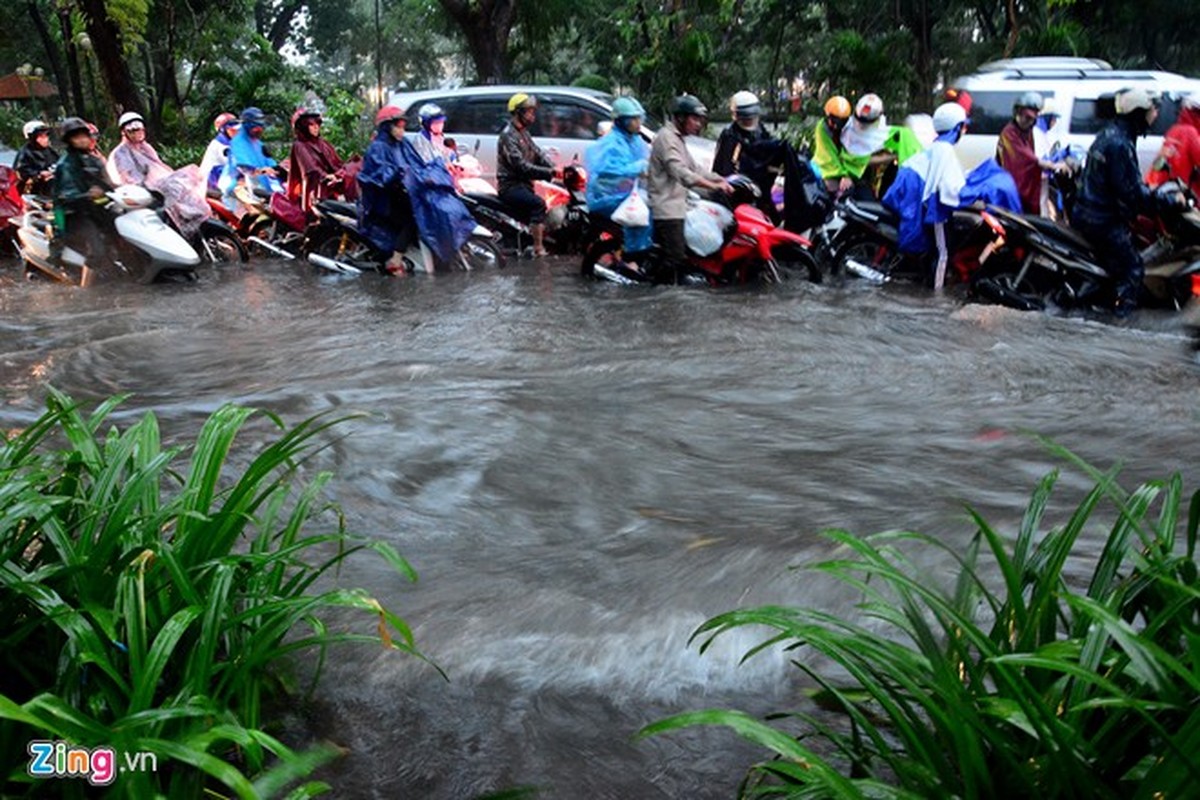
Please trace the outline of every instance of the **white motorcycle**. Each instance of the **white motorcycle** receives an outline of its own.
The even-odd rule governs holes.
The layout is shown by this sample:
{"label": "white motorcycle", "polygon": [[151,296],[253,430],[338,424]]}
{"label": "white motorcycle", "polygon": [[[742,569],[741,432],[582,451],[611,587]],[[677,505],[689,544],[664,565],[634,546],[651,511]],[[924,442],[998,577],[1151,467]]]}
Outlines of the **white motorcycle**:
{"label": "white motorcycle", "polygon": [[111,250],[102,263],[89,264],[84,255],[69,247],[52,248],[54,235],[53,210],[43,197],[25,196],[26,209],[17,232],[19,249],[28,276],[46,277],[61,282],[84,286],[104,279],[122,279],[145,283],[161,280],[193,280],[200,257],[195,249],[159,215],[153,194],[142,186],[126,185],[105,193],[109,201],[105,209],[112,214],[116,236],[111,236]]}

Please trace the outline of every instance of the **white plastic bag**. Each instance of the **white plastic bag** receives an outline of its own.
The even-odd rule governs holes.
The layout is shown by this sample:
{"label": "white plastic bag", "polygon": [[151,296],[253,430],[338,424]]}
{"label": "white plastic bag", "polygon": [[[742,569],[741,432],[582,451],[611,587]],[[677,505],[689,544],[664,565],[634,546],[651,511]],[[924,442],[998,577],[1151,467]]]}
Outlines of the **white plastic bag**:
{"label": "white plastic bag", "polygon": [[611,219],[622,226],[636,228],[645,227],[650,224],[650,210],[645,201],[641,196],[638,184],[636,181],[630,195],[624,199],[612,213]]}
{"label": "white plastic bag", "polygon": [[718,251],[724,243],[726,228],[734,223],[733,214],[725,207],[710,201],[698,201],[686,212],[684,231],[686,243],[690,251],[699,256],[709,256]]}

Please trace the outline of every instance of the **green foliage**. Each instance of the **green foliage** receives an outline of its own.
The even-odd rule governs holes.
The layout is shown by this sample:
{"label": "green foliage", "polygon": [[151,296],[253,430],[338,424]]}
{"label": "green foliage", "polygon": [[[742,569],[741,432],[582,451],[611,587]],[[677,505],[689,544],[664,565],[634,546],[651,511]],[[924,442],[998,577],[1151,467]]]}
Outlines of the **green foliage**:
{"label": "green foliage", "polygon": [[28,120],[27,116],[30,112],[17,108],[2,107],[0,111],[0,142],[15,150],[25,145],[25,139],[23,133],[23,125]]}
{"label": "green foliage", "polygon": [[[343,529],[339,509],[321,500],[328,473],[301,484],[296,471],[338,420],[309,419],[290,429],[268,415],[280,432],[235,475],[226,467],[237,435],[256,412],[231,405],[220,408],[206,422],[181,473],[176,468],[184,447],[163,448],[156,418],[150,412],[123,430],[105,425],[119,398],[104,403],[87,416],[67,397],[52,390],[46,414],[0,447],[0,768],[7,779],[4,796],[39,796],[46,786],[25,777],[25,741],[50,738],[85,746],[113,746],[119,754],[147,751],[159,756],[158,772],[125,772],[112,787],[110,797],[199,798],[215,787],[243,798],[275,795],[336,754],[328,745],[299,754],[264,730],[263,703],[283,695],[279,664],[289,654],[315,649],[319,665],[331,643],[368,642],[416,655],[408,625],[362,590],[338,587],[335,572],[356,551],[373,550],[405,579],[416,579],[411,567],[389,546],[353,538]],[[328,628],[329,613],[343,608],[367,615],[369,634]],[[323,519],[336,525],[325,533],[307,531]]]}
{"label": "green foliage", "polygon": [[578,77],[571,82],[572,86],[587,88],[608,93],[612,92],[612,83],[606,78],[600,75],[592,73],[588,73]]}
{"label": "green foliage", "polygon": [[366,103],[360,98],[340,88],[331,89],[325,102],[324,122],[322,136],[330,141],[344,158],[353,153],[361,153],[365,148],[371,132],[366,112]]}
{"label": "green foliage", "polygon": [[[705,651],[719,636],[745,626],[766,627],[774,632],[745,657],[779,645],[792,654],[797,667],[818,685],[815,700],[846,715],[841,725],[806,710],[788,715],[806,727],[799,737],[737,712],[709,711],[675,716],[646,727],[643,736],[695,725],[723,725],[778,755],[752,768],[744,796],[1149,798],[1188,796],[1200,778],[1200,603],[1196,556],[1200,490],[1185,502],[1179,474],[1125,492],[1116,482],[1116,470],[1102,473],[1060,448],[1052,448],[1095,480],[1095,485],[1064,524],[1045,530],[1045,519],[1057,472],[1040,481],[1014,537],[1007,538],[972,511],[977,532],[965,553],[921,534],[892,532],[861,539],[840,530],[828,534],[841,553],[810,568],[862,592],[861,621],[849,620],[809,608],[765,607],[735,611],[708,620],[696,633]],[[959,564],[952,587],[941,589],[911,555],[938,551]],[[1082,581],[1079,536],[1099,525],[1109,526],[1107,540]],[[842,674],[836,678],[814,665],[832,662]]]}

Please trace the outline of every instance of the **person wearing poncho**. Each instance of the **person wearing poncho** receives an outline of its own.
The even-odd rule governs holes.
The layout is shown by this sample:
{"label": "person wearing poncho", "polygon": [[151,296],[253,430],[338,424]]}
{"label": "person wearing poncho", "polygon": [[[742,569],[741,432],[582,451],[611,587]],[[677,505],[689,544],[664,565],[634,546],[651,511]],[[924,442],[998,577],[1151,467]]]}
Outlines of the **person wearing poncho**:
{"label": "person wearing poncho", "polygon": [[852,113],[849,101],[840,96],[834,96],[827,101],[824,108],[825,118],[817,124],[814,134],[814,150],[812,162],[821,175],[830,194],[839,197],[848,193],[853,189],[854,184],[863,174],[870,160],[870,154],[855,155],[846,150],[842,142],[842,133]]}
{"label": "person wearing poncho", "polygon": [[477,225],[470,212],[457,194],[453,178],[447,165],[442,135],[446,117],[441,108],[431,103],[422,106],[418,112],[422,128],[416,137],[404,137],[400,144],[400,153],[404,164],[403,183],[409,196],[420,239],[431,250],[439,265],[450,265]]}
{"label": "person wearing poncho", "polygon": [[[586,196],[589,212],[609,217],[631,193],[638,179],[648,169],[649,147],[640,133],[644,110],[640,103],[632,97],[622,97],[613,102],[614,123],[610,131],[600,138],[585,151],[584,162],[589,178],[586,190]],[[623,227],[626,258],[636,258],[635,254],[649,249],[652,243],[652,227]]]}
{"label": "person wearing poncho", "polygon": [[905,126],[889,126],[883,113],[883,101],[876,94],[867,93],[856,103],[854,115],[842,129],[841,140],[843,148],[853,157],[868,156],[868,162],[861,178],[874,197],[880,196],[887,191],[894,179],[897,167],[922,150],[922,146],[914,133]]}
{"label": "person wearing poncho", "polygon": [[343,179],[342,172],[343,164],[333,145],[321,137],[322,115],[318,112],[300,107],[293,113],[292,122],[295,139],[289,157],[289,167],[287,175],[287,192],[289,199],[306,213],[317,200],[328,196],[339,188]]}

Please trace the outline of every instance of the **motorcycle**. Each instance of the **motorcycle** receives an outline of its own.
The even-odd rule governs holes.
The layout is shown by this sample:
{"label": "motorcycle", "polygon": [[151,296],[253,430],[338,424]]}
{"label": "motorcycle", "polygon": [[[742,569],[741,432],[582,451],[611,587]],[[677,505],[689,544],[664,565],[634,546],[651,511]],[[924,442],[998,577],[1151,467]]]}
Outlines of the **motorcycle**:
{"label": "motorcycle", "polygon": [[[317,220],[307,231],[304,246],[308,261],[318,267],[343,274],[359,274],[366,271],[388,273],[386,265],[392,254],[381,252],[358,231],[357,206],[346,202],[326,199],[318,202],[314,209]],[[494,240],[494,233],[479,224],[460,250],[457,261],[450,267],[465,270],[474,270],[505,266],[505,258]],[[406,272],[434,272],[439,269],[428,247],[419,240],[405,252],[404,259]]]}
{"label": "motorcycle", "polygon": [[54,236],[53,209],[45,199],[25,195],[26,210],[17,233],[21,258],[29,276],[44,276],[60,282],[86,286],[100,279],[124,278],[143,283],[171,279],[196,280],[195,267],[201,260],[196,250],[175,230],[164,221],[161,210],[155,210],[156,199],[149,190],[137,185],[124,185],[108,192],[106,209],[112,214],[115,231],[111,256],[97,263],[88,263],[84,255],[69,247],[63,247],[61,253],[55,254],[50,246]]}
{"label": "motorcycle", "polygon": [[[1101,266],[1090,243],[1074,230],[1040,217],[1022,215],[990,208],[996,237],[989,246],[992,255],[971,284],[971,297],[1023,310],[1085,310],[1110,308],[1115,299],[1115,278]],[[1194,208],[1194,199],[1189,197],[1186,212],[1166,212],[1142,223],[1142,234],[1136,238],[1145,268],[1141,304],[1179,310],[1192,298],[1200,295],[1200,216]],[[1177,182],[1169,182],[1155,190],[1162,193],[1187,192]]]}
{"label": "motorcycle", "polygon": [[[834,218],[816,237],[818,250],[827,261],[831,274],[838,277],[852,275],[880,285],[900,278],[924,283],[934,276],[925,258],[901,253],[899,249],[899,216],[881,202],[850,198],[845,198],[837,202]],[[954,210],[946,226],[948,248],[952,254],[949,267],[960,280],[966,281],[978,266],[978,256],[990,240],[981,209],[969,206]]]}
{"label": "motorcycle", "polygon": [[20,179],[15,170],[7,166],[0,166],[0,239],[9,255],[17,252],[17,243],[16,232],[20,217],[25,207],[19,188]]}
{"label": "motorcycle", "polygon": [[[589,221],[586,200],[587,172],[579,163],[573,163],[564,167],[561,181],[534,181],[535,192],[547,203],[544,244],[549,252],[559,254],[579,252],[583,242],[587,241]],[[457,180],[461,198],[477,221],[500,234],[502,248],[508,253],[523,254],[532,244],[532,236],[528,225],[513,217],[508,207],[492,187],[483,180],[472,164],[477,164],[473,156],[466,155],[459,158],[460,176]]]}
{"label": "motorcycle", "polygon": [[[759,282],[778,283],[790,272],[803,270],[813,282],[820,282],[821,274],[807,238],[777,226],[756,206],[761,190],[745,176],[735,175],[729,179],[735,190],[718,202],[694,199],[684,226],[689,250],[689,270],[679,278],[681,282],[700,285],[729,285]],[[626,284],[674,282],[676,276],[663,275],[654,266],[660,259],[657,246],[647,252],[645,265],[634,268],[624,260],[624,244],[620,227],[610,220],[593,216],[594,240],[587,248],[581,264],[582,277]]]}

